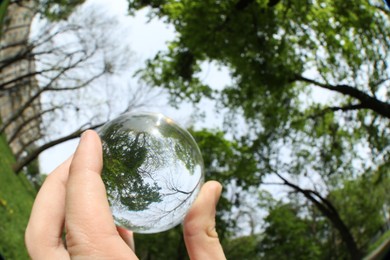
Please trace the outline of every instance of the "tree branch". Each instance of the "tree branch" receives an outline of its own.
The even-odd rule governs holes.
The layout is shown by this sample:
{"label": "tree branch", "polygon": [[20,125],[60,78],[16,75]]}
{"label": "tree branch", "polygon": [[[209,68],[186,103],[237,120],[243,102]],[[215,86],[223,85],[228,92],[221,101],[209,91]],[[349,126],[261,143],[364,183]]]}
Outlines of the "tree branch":
{"label": "tree branch", "polygon": [[371,110],[382,116],[386,117],[390,119],[390,103],[384,102],[361,91],[356,88],[352,87],[348,85],[334,85],[322,83],[302,76],[297,74],[294,79],[296,81],[300,81],[315,85],[321,88],[337,92],[347,96],[352,97],[360,101],[360,105],[362,108],[366,108]]}
{"label": "tree branch", "polygon": [[15,140],[19,135],[19,134],[23,128],[31,122],[35,121],[36,120],[40,120],[43,115],[47,113],[52,112],[58,109],[62,109],[64,107],[62,106],[55,106],[49,109],[45,110],[44,110],[39,113],[36,114],[31,117],[28,118],[24,121],[18,126],[17,127],[12,134],[8,139],[8,142],[9,144]]}
{"label": "tree branch", "polygon": [[96,129],[104,125],[104,123],[100,123],[98,124],[97,124],[87,128],[81,127],[77,130],[67,135],[57,139],[49,142],[41,146],[34,150],[24,158],[20,161],[15,164],[14,163],[13,170],[17,173],[18,173],[26,166],[34,160],[44,151],[59,144],[79,137],[85,130],[90,129]]}
{"label": "tree branch", "polygon": [[361,104],[352,104],[348,105],[339,107],[329,107],[324,110],[326,110],[335,111],[333,112],[340,111],[346,112],[345,111],[357,110],[366,108],[368,108]]}
{"label": "tree branch", "polygon": [[343,106],[327,107],[318,112],[308,116],[308,118],[314,119],[320,116],[322,116],[326,114],[328,112],[334,112],[341,111],[343,112],[357,110],[363,109],[367,109],[367,107],[366,107],[361,104],[348,104],[350,105]]}
{"label": "tree branch", "polygon": [[346,225],[331,202],[325,198],[321,196],[318,192],[311,190],[303,189],[296,185],[290,182],[285,178],[278,173],[274,172],[284,183],[286,185],[291,188],[295,191],[300,193],[303,195],[319,209],[324,216],[328,218],[333,225],[339,232],[341,236],[343,241],[348,249],[351,259],[361,259],[361,253],[358,247],[354,238]]}
{"label": "tree branch", "polygon": [[[6,91],[21,86],[13,83],[16,83],[25,79],[30,80],[34,77],[43,73],[53,71],[53,69],[48,69],[44,70],[31,72],[24,74],[19,75],[19,76],[8,81],[0,84],[0,91]],[[12,85],[11,87],[7,87],[7,85]]]}

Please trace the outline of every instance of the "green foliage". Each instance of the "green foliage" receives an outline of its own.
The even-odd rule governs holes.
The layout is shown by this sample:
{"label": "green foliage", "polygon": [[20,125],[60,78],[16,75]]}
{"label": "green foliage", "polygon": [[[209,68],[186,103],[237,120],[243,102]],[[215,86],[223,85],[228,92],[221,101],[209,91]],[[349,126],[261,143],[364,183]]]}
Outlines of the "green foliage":
{"label": "green foliage", "polygon": [[52,21],[66,20],[69,16],[74,10],[77,6],[85,2],[85,0],[40,0],[39,3],[39,11],[47,18]]}
{"label": "green foliage", "polygon": [[[374,243],[370,245],[367,251],[367,252],[371,254],[372,253],[385,243],[388,243],[388,241],[390,238],[390,230],[388,230],[388,231],[381,235]],[[383,254],[386,252],[380,252]]]}
{"label": "green foliage", "polygon": [[0,177],[0,252],[6,259],[29,259],[24,244],[24,232],[30,213],[33,202],[36,192],[27,179],[24,174],[17,175],[12,171],[12,166],[15,161],[9,148],[3,137],[0,137],[0,166],[1,170]]}
{"label": "green foliage", "polygon": [[228,240],[223,243],[224,252],[227,259],[235,259],[256,260],[261,258],[260,250],[260,241],[259,236],[255,235],[250,235]]}
{"label": "green foliage", "polygon": [[1,0],[0,7],[0,38],[2,35],[2,31],[4,23],[4,19],[6,15],[8,6],[10,1],[11,0],[3,0],[2,2]]}
{"label": "green foliage", "polygon": [[[301,198],[291,198],[289,203],[279,203],[275,205],[270,204],[268,208],[269,213],[265,220],[265,229],[261,236],[263,237],[260,243],[260,252],[265,259],[277,259],[288,256],[292,259],[347,259],[351,257],[348,254],[344,243],[340,243],[342,240],[339,232],[333,228],[333,223],[329,219],[325,218],[314,205],[308,205],[303,202]],[[381,244],[378,244],[373,248],[370,244],[375,236],[380,232],[382,232],[387,220],[385,216],[389,206],[388,186],[388,179],[386,178],[379,183],[375,184],[375,179],[371,176],[363,176],[359,178],[351,180],[343,180],[341,188],[335,188],[329,192],[327,199],[331,202],[355,239],[359,250],[366,254]]]}
{"label": "green foliage", "polygon": [[210,179],[217,180],[224,184],[228,184],[229,181],[235,180],[240,181],[242,186],[247,187],[261,183],[261,176],[258,171],[257,161],[249,147],[237,141],[230,141],[225,138],[223,132],[219,131],[209,131],[204,129],[199,131],[191,131],[204,157],[204,161],[206,174],[206,179]]}
{"label": "green foliage", "polygon": [[[204,158],[205,172],[205,176],[206,180],[218,180],[223,186],[228,187],[231,182],[236,181],[242,187],[248,188],[261,182],[262,176],[258,171],[258,166],[257,161],[248,147],[236,141],[230,141],[225,138],[223,132],[219,131],[213,131],[202,130],[198,131],[191,131],[201,151]],[[236,219],[232,218],[227,219],[226,216],[229,216],[231,211],[234,206],[239,206],[242,202],[238,192],[233,195],[237,199],[230,201],[224,196],[221,197],[217,207],[217,228],[221,241],[229,237],[230,233],[236,225]],[[222,191],[226,194],[227,190]]]}
{"label": "green foliage", "polygon": [[295,205],[287,204],[280,204],[270,211],[269,215],[265,218],[266,226],[264,233],[264,237],[260,243],[260,249],[263,255],[264,259],[319,259],[322,252],[318,237],[319,232],[315,230],[314,223],[308,219],[303,218],[299,216],[299,209],[297,209]]}
{"label": "green foliage", "polygon": [[[337,0],[317,1],[276,1],[274,5],[265,0],[219,1],[212,0],[197,2],[188,0],[178,1],[171,0],[147,1],[128,0],[131,13],[146,6],[151,7],[149,16],[160,18],[176,27],[177,36],[169,45],[168,51],[159,53],[152,59],[148,61],[146,69],[139,72],[144,80],[150,84],[168,89],[175,104],[184,98],[196,103],[202,98],[212,98],[230,110],[229,117],[241,111],[251,129],[251,140],[255,135],[260,146],[272,146],[286,136],[293,138],[296,131],[303,132],[310,138],[316,137],[316,133],[327,139],[340,132],[330,132],[328,126],[323,134],[319,133],[316,122],[324,119],[328,116],[334,116],[334,120],[344,132],[336,143],[343,146],[343,139],[348,138],[348,142],[370,141],[372,149],[388,147],[390,134],[387,119],[379,118],[366,110],[370,104],[365,104],[357,114],[349,105],[366,102],[362,95],[372,95],[374,103],[379,103],[388,96],[387,80],[390,73],[385,62],[389,56],[388,50],[389,42],[387,35],[390,22],[388,14],[378,7],[382,3],[375,1],[369,2],[361,0],[350,3]],[[214,90],[199,79],[200,63],[211,61],[229,68],[232,79],[232,83],[220,91]],[[311,89],[315,86],[336,92],[339,96],[325,105],[312,101]],[[329,151],[337,157],[344,151],[337,147]],[[338,85],[349,84],[348,91],[337,88]],[[309,81],[302,80],[302,75],[312,75]],[[315,123],[305,126],[306,120],[311,120]],[[370,159],[383,163],[382,156],[379,160],[374,157]],[[329,172],[341,171],[338,169],[330,169]],[[324,155],[325,160],[329,160],[329,155]],[[388,105],[383,111],[390,109]]]}
{"label": "green foliage", "polygon": [[137,256],[141,259],[148,259],[152,260],[157,259],[189,259],[187,253],[184,242],[184,239],[182,235],[182,229],[180,225],[175,228],[161,233],[150,235],[135,234],[135,238],[136,252]]}
{"label": "green foliage", "polygon": [[[207,176],[221,181],[224,185],[235,184],[240,192],[258,188],[263,176],[274,173],[289,175],[294,178],[321,179],[322,190],[330,191],[329,197],[348,226],[361,249],[366,249],[367,240],[380,225],[379,208],[384,205],[379,191],[371,196],[366,196],[375,190],[373,181],[363,182],[359,176],[374,174],[378,179],[385,178],[390,170],[389,85],[390,72],[386,61],[390,59],[389,46],[390,17],[380,0],[369,1],[361,0],[351,2],[339,0],[311,1],[228,0],[182,1],[170,0],[147,1],[128,0],[131,14],[144,7],[150,7],[149,16],[173,25],[177,35],[168,45],[168,50],[159,52],[139,74],[149,84],[167,89],[171,95],[171,101],[176,105],[185,99],[197,104],[203,98],[213,99],[222,111],[227,111],[225,121],[238,118],[244,121],[248,132],[237,131],[234,122],[225,127],[232,141],[225,140],[225,132],[203,130],[195,135],[205,158]],[[284,252],[308,258],[326,257],[320,253],[317,244],[308,238],[308,219],[295,212],[280,209],[280,215],[286,215],[289,224],[297,220],[297,225],[291,226],[296,244],[288,249],[288,243]],[[232,81],[221,90],[216,90],[204,83],[200,77],[201,65],[205,62],[211,62],[228,68]],[[336,253],[328,257],[347,257],[346,249],[334,242],[326,233],[338,237],[337,231],[327,222],[322,235],[329,247],[334,249]],[[287,232],[278,221],[284,219],[276,212],[271,214],[276,237]],[[223,203],[225,210],[241,206],[238,195]],[[294,208],[304,215],[312,205]],[[374,212],[372,221],[368,221],[366,212]],[[270,249],[276,258],[286,257]],[[300,248],[299,241],[307,247]]]}
{"label": "green foliage", "polygon": [[374,183],[374,178],[371,176],[363,176],[355,180],[348,180],[343,182],[343,188],[331,191],[328,197],[339,210],[340,215],[344,220],[346,224],[350,229],[355,238],[358,245],[362,250],[367,251],[371,240],[382,228],[387,220],[384,215],[390,204],[390,198],[388,194],[389,184],[389,179],[387,178],[383,179],[380,183]]}

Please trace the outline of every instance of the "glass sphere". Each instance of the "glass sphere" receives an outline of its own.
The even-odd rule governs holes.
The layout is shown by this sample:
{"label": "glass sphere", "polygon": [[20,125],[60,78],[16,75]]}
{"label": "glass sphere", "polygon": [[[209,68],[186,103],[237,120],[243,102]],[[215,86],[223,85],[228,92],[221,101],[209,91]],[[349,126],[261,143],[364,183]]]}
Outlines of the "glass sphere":
{"label": "glass sphere", "polygon": [[196,142],[190,134],[170,119],[161,114],[147,113],[127,113],[105,124],[99,132],[103,147],[103,165],[102,178],[107,191],[107,195],[114,219],[116,224],[138,233],[155,233],[165,231],[179,224],[184,218],[191,205],[196,198],[204,179],[204,169],[202,156]]}

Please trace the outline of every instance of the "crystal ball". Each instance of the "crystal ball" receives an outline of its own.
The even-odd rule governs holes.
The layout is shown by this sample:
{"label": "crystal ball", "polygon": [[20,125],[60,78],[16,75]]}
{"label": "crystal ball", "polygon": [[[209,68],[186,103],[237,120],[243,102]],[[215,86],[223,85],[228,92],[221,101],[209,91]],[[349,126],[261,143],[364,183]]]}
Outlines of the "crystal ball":
{"label": "crystal ball", "polygon": [[102,178],[106,188],[109,203],[116,224],[137,233],[155,233],[167,230],[182,222],[188,210],[196,198],[204,179],[204,171],[203,160],[199,148],[190,133],[176,124],[173,120],[159,113],[126,113],[104,125],[99,132],[103,147],[103,163]]}

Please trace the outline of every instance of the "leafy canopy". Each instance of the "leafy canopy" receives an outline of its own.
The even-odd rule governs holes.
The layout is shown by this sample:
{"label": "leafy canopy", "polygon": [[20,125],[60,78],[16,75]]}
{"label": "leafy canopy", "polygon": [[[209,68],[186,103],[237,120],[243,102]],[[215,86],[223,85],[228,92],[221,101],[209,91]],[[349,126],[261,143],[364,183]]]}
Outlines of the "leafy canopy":
{"label": "leafy canopy", "polygon": [[[139,73],[143,80],[151,85],[167,89],[171,95],[171,100],[175,105],[185,100],[197,104],[203,99],[213,99],[221,110],[226,112],[226,121],[238,119],[245,122],[246,132],[236,130],[234,121],[226,129],[232,136],[232,142],[223,142],[224,132],[219,135],[205,131],[199,136],[206,139],[203,149],[217,153],[204,153],[206,165],[208,161],[213,177],[229,183],[228,179],[237,180],[238,186],[245,190],[258,186],[262,176],[275,173],[285,175],[320,179],[344,221],[356,214],[370,208],[366,202],[353,199],[358,192],[367,189],[347,181],[362,175],[372,175],[386,177],[390,172],[390,108],[389,97],[390,71],[388,66],[390,39],[390,16],[382,1],[304,0],[208,0],[202,1],[180,0],[128,0],[130,14],[148,6],[150,19],[160,19],[174,26],[177,35],[168,45],[167,51],[160,51]],[[206,62],[212,62],[229,69],[231,82],[220,90],[206,84],[201,77],[202,64]],[[362,234],[354,229],[363,219],[363,215],[354,222],[345,221],[355,237],[369,236],[374,228],[367,224]],[[250,158],[250,167],[236,168],[240,159],[235,161],[230,158]],[[306,232],[307,224],[303,218],[301,227],[296,227],[299,237]],[[282,208],[278,211],[293,219],[299,215]],[[308,257],[315,257],[317,245],[313,243],[313,252],[308,252]],[[271,220],[277,226],[278,215],[276,211]],[[354,202],[348,205],[344,198]],[[360,247],[363,242],[358,239],[357,243]],[[367,187],[373,187],[371,181]],[[381,221],[374,221],[376,226]]]}

